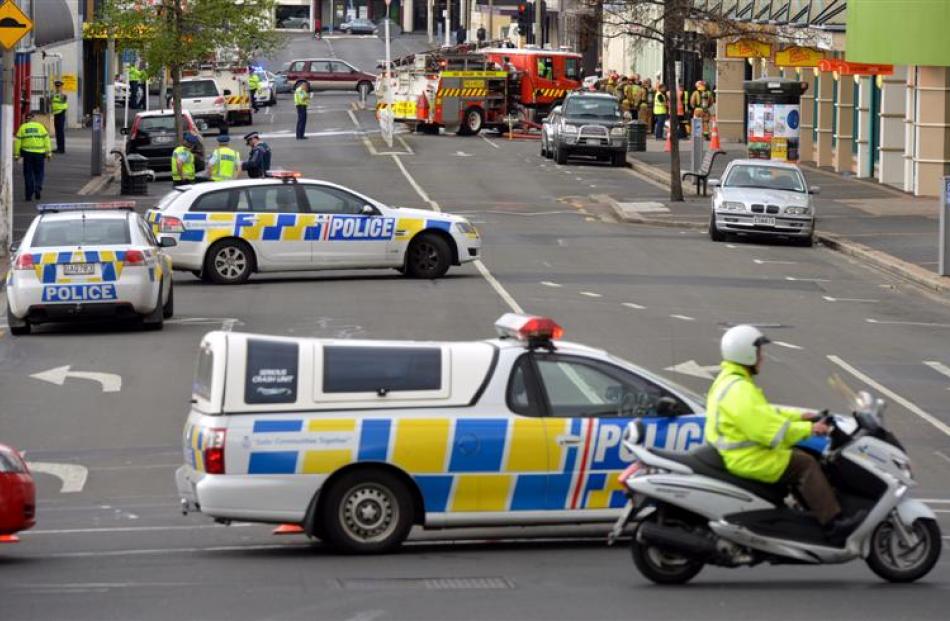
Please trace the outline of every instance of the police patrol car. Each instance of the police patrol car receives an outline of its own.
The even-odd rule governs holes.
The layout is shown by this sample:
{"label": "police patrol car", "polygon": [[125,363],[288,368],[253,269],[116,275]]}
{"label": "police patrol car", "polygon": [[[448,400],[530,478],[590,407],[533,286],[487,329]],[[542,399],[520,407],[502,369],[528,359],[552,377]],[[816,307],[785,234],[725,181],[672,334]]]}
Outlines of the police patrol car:
{"label": "police patrol car", "polygon": [[220,521],[240,520],[301,525],[304,531],[351,552],[382,552],[400,545],[414,523],[431,528],[489,525],[526,525],[614,521],[626,500],[617,478],[633,458],[620,443],[624,429],[634,417],[645,421],[647,445],[683,450],[703,441],[701,398],[607,352],[557,340],[563,330],[550,319],[509,314],[497,321],[498,339],[475,342],[362,341],[272,337],[228,332],[209,332],[200,344],[190,413],[183,434],[185,464],[175,473],[184,511],[200,511]]}
{"label": "police patrol car", "polygon": [[6,282],[7,294],[7,323],[13,335],[29,334],[32,324],[60,321],[83,317],[141,317],[145,328],[162,329],[163,320],[173,315],[173,298],[172,263],[164,248],[176,245],[175,240],[167,237],[157,240],[144,220],[134,212],[135,202],[75,203],[38,205],[39,215],[33,220],[15,254]]}
{"label": "police patrol car", "polygon": [[477,231],[465,218],[425,210],[391,207],[341,186],[322,181],[299,179],[299,172],[274,171],[269,179],[251,179],[180,187],[163,198],[146,216],[156,234],[173,236],[180,243],[172,252],[175,269],[192,270],[196,275],[215,283],[230,284],[246,282],[252,272],[393,267],[415,278],[439,278],[451,267],[479,258],[481,242]]}

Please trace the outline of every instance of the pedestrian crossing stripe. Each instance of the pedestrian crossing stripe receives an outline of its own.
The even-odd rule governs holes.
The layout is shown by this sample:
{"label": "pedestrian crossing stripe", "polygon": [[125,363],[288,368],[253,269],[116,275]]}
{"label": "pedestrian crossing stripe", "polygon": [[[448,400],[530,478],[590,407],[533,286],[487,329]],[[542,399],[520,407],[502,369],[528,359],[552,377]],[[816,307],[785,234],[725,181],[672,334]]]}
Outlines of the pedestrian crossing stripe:
{"label": "pedestrian crossing stripe", "polygon": [[488,89],[484,88],[469,88],[465,89],[459,88],[444,88],[439,91],[439,95],[443,97],[484,97],[488,95]]}
{"label": "pedestrian crossing stripe", "polygon": [[250,97],[245,95],[234,95],[226,97],[226,103],[230,105],[250,104]]}
{"label": "pedestrian crossing stripe", "polygon": [[560,97],[566,94],[568,90],[564,89],[550,88],[546,88],[544,89],[536,89],[534,93],[535,97]]}

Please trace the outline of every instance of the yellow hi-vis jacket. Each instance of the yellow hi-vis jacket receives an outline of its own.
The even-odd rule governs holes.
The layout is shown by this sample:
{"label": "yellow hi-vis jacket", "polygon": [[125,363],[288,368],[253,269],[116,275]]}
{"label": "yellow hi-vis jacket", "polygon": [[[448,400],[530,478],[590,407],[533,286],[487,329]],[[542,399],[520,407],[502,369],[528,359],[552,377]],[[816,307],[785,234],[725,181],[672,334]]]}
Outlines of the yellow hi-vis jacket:
{"label": "yellow hi-vis jacket", "polygon": [[658,91],[655,96],[654,100],[653,113],[655,115],[667,114],[667,99],[666,94]]}
{"label": "yellow hi-vis jacket", "polygon": [[762,391],[754,382],[748,370],[741,365],[724,360],[721,372],[712,384],[707,397],[705,440],[717,448],[729,472],[735,475],[769,483],[777,482],[788,466],[791,456],[791,448],[811,435],[811,422],[802,421],[798,411],[780,409],[768,403]]}
{"label": "yellow hi-vis jacket", "polygon": [[27,121],[22,124],[15,135],[14,146],[14,156],[19,158],[22,152],[26,152],[40,154],[50,154],[52,150],[50,137],[48,131],[44,125],[36,121]]}

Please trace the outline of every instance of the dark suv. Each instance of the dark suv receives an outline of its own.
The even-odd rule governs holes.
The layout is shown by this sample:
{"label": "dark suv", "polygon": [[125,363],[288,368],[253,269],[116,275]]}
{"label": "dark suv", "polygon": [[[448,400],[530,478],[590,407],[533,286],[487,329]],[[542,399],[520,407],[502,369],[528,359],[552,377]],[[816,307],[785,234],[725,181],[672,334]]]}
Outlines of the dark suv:
{"label": "dark suv", "polygon": [[569,157],[575,155],[594,156],[598,159],[605,158],[615,166],[624,166],[626,162],[627,141],[625,124],[618,100],[611,95],[604,93],[577,92],[569,94],[564,100],[559,114],[554,122],[552,134],[553,156],[558,164],[566,164]]}
{"label": "dark suv", "polygon": [[[171,169],[171,154],[178,145],[176,137],[174,112],[168,110],[154,110],[156,111],[141,112],[136,115],[130,129],[122,128],[121,133],[128,135],[125,149],[126,155],[138,154],[148,158],[148,168],[158,173],[169,173]],[[188,111],[183,111],[183,119],[186,131],[200,137],[201,133]],[[204,146],[200,143],[195,150],[196,172],[203,171],[205,167]]]}

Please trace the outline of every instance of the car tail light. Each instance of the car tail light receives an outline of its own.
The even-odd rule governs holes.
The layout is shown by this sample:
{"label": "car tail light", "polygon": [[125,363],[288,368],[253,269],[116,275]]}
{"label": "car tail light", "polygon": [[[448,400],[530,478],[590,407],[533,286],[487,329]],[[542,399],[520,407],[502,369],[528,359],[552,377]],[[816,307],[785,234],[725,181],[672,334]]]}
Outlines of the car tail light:
{"label": "car tail light", "polygon": [[170,216],[163,216],[159,222],[159,229],[161,233],[181,233],[185,230],[182,220],[178,218]]}
{"label": "car tail light", "polygon": [[32,270],[34,267],[34,261],[32,255],[28,253],[18,255],[15,261],[14,268],[16,270]]}
{"label": "car tail light", "polygon": [[225,451],[226,429],[208,429],[206,442],[203,451],[203,459],[205,470],[208,474],[225,474]]}
{"label": "car tail light", "polygon": [[124,263],[125,266],[145,266],[146,258],[143,252],[139,250],[132,249],[125,252]]}
{"label": "car tail light", "polygon": [[223,97],[217,97],[214,101],[215,106],[216,105],[224,105],[225,103],[225,98]]}

